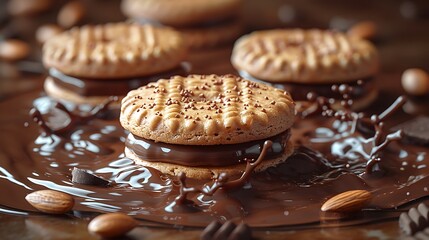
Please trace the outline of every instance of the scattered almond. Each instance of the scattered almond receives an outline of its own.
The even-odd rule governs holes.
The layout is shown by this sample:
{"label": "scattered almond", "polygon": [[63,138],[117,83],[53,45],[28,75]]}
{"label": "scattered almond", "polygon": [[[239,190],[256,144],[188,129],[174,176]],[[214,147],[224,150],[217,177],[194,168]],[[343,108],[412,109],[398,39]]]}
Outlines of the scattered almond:
{"label": "scattered almond", "polygon": [[369,191],[363,190],[350,190],[352,191],[347,191],[339,194],[329,199],[322,205],[321,210],[322,211],[347,212],[359,211],[369,203],[373,195]]}
{"label": "scattered almond", "polygon": [[125,234],[130,231],[137,226],[137,221],[133,218],[129,216],[122,213],[108,213],[100,215],[95,218],[89,223],[88,228],[89,232],[94,233],[100,236],[105,238],[109,238],[121,236]]}
{"label": "scattered almond", "polygon": [[63,214],[71,210],[74,205],[74,201],[73,197],[65,193],[52,190],[41,190],[28,194],[25,198],[32,206],[41,211],[46,213],[57,214]]}
{"label": "scattered almond", "polygon": [[0,42],[0,58],[1,60],[10,61],[15,61],[20,60],[25,58],[29,55],[30,51],[30,49],[29,45],[25,42],[20,40],[11,39],[9,40],[5,40]]}
{"label": "scattered almond", "polygon": [[405,90],[407,94],[415,96],[421,96],[429,94],[429,74],[425,71],[422,69],[415,68],[411,68],[403,72],[401,79],[402,86],[404,90]]}
{"label": "scattered almond", "polygon": [[369,40],[373,39],[376,35],[377,31],[377,27],[375,23],[371,21],[362,21],[352,26],[347,32],[348,35],[354,37],[362,39],[366,39]]}

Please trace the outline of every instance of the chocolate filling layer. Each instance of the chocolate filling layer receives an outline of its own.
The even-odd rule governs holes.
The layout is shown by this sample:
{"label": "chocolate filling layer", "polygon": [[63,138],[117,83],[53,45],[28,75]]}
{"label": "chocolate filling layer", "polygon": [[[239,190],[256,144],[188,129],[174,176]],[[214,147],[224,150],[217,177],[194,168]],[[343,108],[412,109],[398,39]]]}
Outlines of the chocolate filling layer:
{"label": "chocolate filling layer", "polygon": [[278,158],[283,154],[290,136],[290,129],[286,131],[270,138],[261,140],[238,144],[203,146],[181,145],[158,142],[141,138],[130,133],[125,143],[126,147],[143,160],[153,162],[160,162],[176,164],[186,166],[205,166],[209,167],[229,166],[244,162],[243,159],[257,159],[262,149],[263,145],[266,140],[270,140],[274,143],[268,151],[266,157],[268,159]]}
{"label": "chocolate filling layer", "polygon": [[[307,94],[310,92],[314,92],[318,95],[336,99],[341,99],[341,95],[338,93],[332,91],[332,84],[310,84],[288,83],[272,83],[258,79],[252,76],[248,73],[240,70],[240,75],[243,77],[253,81],[262,82],[283,90],[290,92],[294,100],[300,101],[307,100]],[[372,91],[376,87],[373,76],[351,81],[345,81],[348,85],[353,87],[352,93],[350,96],[351,99],[359,99],[363,97]],[[357,84],[359,80],[361,80],[361,84]]]}
{"label": "chocolate filling layer", "polygon": [[186,66],[180,66],[172,70],[154,75],[142,77],[125,79],[88,79],[78,78],[71,76],[66,75],[59,71],[53,68],[49,69],[49,73],[53,80],[55,84],[63,88],[76,93],[82,96],[101,96],[124,95],[130,91],[139,87],[158,80],[162,78],[168,78],[175,75],[180,75],[184,76],[188,75],[188,69],[186,69]]}

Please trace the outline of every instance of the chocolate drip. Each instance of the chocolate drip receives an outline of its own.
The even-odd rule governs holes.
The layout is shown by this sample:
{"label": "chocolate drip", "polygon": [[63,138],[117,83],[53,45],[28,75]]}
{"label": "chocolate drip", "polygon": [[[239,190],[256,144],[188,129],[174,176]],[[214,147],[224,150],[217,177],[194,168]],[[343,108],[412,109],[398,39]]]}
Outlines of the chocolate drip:
{"label": "chocolate drip", "polygon": [[230,181],[228,176],[226,173],[222,173],[216,178],[211,186],[207,185],[204,185],[203,188],[190,187],[186,187],[186,174],[181,172],[178,179],[180,184],[180,193],[174,201],[175,205],[187,203],[188,198],[187,197],[189,193],[195,193],[202,194],[206,196],[213,196],[219,189],[230,190],[236,189],[242,187],[250,178],[255,168],[264,160],[268,150],[273,145],[270,140],[265,141],[260,155],[256,161],[252,162],[248,159],[246,163],[246,167],[241,177],[235,180]]}
{"label": "chocolate drip", "polygon": [[54,126],[49,126],[47,122],[44,119],[42,113],[37,109],[33,107],[30,111],[30,115],[33,119],[41,128],[45,135],[58,134],[63,134],[69,132],[77,126],[82,125],[94,119],[104,113],[108,110],[110,104],[118,101],[118,97],[112,96],[107,99],[104,103],[99,105],[95,107],[89,112],[85,115],[77,114],[68,110],[62,103],[58,102],[55,103],[54,108],[59,110],[63,112],[68,116],[69,120],[65,126],[61,126],[57,128]]}
{"label": "chocolate drip", "polygon": [[[342,132],[347,131],[348,135],[359,141],[359,138],[355,138],[358,123],[364,124],[375,131],[373,137],[365,140],[370,140],[372,146],[369,154],[363,156],[367,159],[366,168],[366,173],[371,174],[376,164],[381,161],[381,153],[391,142],[400,140],[403,136],[402,130],[387,134],[384,130],[384,122],[382,121],[390,116],[399,109],[400,109],[407,99],[403,96],[398,97],[384,112],[379,115],[372,115],[370,119],[361,114],[357,113],[351,110],[354,101],[350,98],[350,93],[353,92],[353,87],[346,84],[339,85],[332,85],[332,91],[340,93],[343,99],[339,100],[318,96],[314,93],[310,92],[307,96],[312,105],[302,112],[301,116],[305,118],[318,112],[325,117],[334,118],[342,122],[342,125],[348,125],[347,130],[342,130]],[[332,107],[335,104],[339,102],[342,108],[337,110]],[[362,84],[362,82],[358,80],[358,84]],[[363,146],[364,142],[360,144]]]}
{"label": "chocolate drip", "polygon": [[[403,136],[402,130],[397,131],[386,135],[384,131],[384,123],[380,121],[379,117],[377,115],[373,115],[370,120],[373,125],[375,129],[375,134],[372,139],[372,147],[369,159],[367,163],[366,170],[367,173],[372,173],[375,164],[381,161],[380,155],[384,149],[388,146],[389,143],[400,140]],[[388,108],[392,111],[396,108]]]}

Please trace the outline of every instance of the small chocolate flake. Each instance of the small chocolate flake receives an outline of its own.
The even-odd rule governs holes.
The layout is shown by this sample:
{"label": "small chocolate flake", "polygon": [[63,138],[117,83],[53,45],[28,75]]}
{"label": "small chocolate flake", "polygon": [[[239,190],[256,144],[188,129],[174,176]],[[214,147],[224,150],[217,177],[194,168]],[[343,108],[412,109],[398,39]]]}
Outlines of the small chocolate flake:
{"label": "small chocolate flake", "polygon": [[110,181],[104,179],[91,173],[86,170],[80,169],[75,167],[72,171],[72,182],[75,183],[87,185],[100,186],[105,187],[110,185]]}
{"label": "small chocolate flake", "polygon": [[216,220],[214,220],[204,229],[200,236],[202,240],[228,239],[229,240],[247,240],[252,238],[251,229],[246,224],[242,223],[238,225],[238,226],[231,221],[228,221],[222,224]]}
{"label": "small chocolate flake", "polygon": [[271,105],[275,105],[276,102],[275,101],[271,101],[270,103]]}
{"label": "small chocolate flake", "polygon": [[424,229],[429,227],[429,219],[427,218],[428,208],[424,203],[422,203],[416,208],[414,207],[409,209],[409,211],[401,214],[399,220],[399,225],[402,232],[407,235],[414,235],[419,232],[424,230]]}

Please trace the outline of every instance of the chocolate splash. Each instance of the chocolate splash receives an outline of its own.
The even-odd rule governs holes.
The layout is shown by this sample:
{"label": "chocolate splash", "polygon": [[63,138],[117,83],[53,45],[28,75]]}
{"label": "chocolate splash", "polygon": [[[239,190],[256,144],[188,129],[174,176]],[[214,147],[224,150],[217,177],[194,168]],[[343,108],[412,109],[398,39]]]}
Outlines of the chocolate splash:
{"label": "chocolate splash", "polygon": [[36,108],[32,108],[29,113],[35,123],[36,122],[40,127],[44,135],[50,135],[54,134],[59,135],[69,132],[77,126],[82,125],[94,119],[104,113],[108,110],[110,104],[118,101],[118,97],[114,96],[111,96],[103,103],[95,107],[90,111],[84,115],[75,113],[70,111],[60,102],[56,101],[54,107],[56,109],[60,110],[68,116],[68,122],[63,126],[57,127],[53,126],[49,126],[48,122],[43,118],[43,114]]}
{"label": "chocolate splash", "polygon": [[[265,228],[276,227],[277,230],[288,230],[309,226],[313,227],[348,226],[399,217],[403,205],[428,195],[429,161],[427,148],[399,143],[382,151],[381,157],[390,160],[379,162],[380,168],[385,169],[383,177],[377,178],[364,174],[366,162],[360,155],[357,160],[353,154],[342,153],[338,154],[333,152],[332,145],[338,143],[346,146],[336,134],[340,129],[332,124],[340,121],[333,118],[307,118],[297,122],[292,131],[291,141],[297,145],[296,153],[283,163],[263,172],[254,173],[244,186],[228,191],[219,188],[213,196],[191,193],[186,197],[191,203],[165,209],[180,193],[176,178],[161,173],[151,168],[137,165],[130,159],[123,157],[124,145],[127,134],[115,118],[96,118],[80,126],[70,130],[65,137],[53,135],[51,137],[41,136],[39,127],[35,124],[27,124],[31,119],[27,113],[31,106],[47,106],[51,101],[45,97],[39,98],[40,92],[36,91],[24,95],[20,95],[0,103],[0,111],[8,113],[0,115],[1,124],[0,139],[0,191],[8,192],[8,198],[0,198],[1,209],[19,211],[30,215],[33,209],[29,207],[24,198],[30,192],[48,188],[67,193],[74,196],[76,203],[73,210],[77,217],[82,217],[82,213],[101,213],[118,211],[132,215],[140,220],[141,225],[164,227],[182,226],[205,227],[215,219],[222,222],[229,220],[241,221],[252,227]],[[338,221],[324,221],[320,219],[320,207],[323,200],[338,193],[354,189],[364,189],[372,192],[374,196],[370,209],[364,214]],[[70,178],[70,170],[74,167],[86,169],[114,183],[113,188],[104,188],[88,185],[73,185]],[[206,187],[205,183],[188,178],[186,184],[198,189]],[[58,110],[53,113],[65,118],[66,114]],[[355,138],[362,137],[361,132],[355,131]],[[355,140],[346,130],[348,140]],[[365,149],[368,155],[371,149]],[[77,109],[70,105],[70,109]]]}
{"label": "chocolate splash", "polygon": [[242,175],[238,179],[234,180],[229,180],[227,173],[221,173],[218,177],[214,179],[214,182],[211,186],[206,184],[201,188],[193,187],[186,187],[186,174],[182,172],[178,178],[180,189],[179,195],[175,198],[174,202],[167,206],[170,207],[178,205],[189,204],[188,194],[191,193],[202,194],[206,196],[213,196],[219,189],[230,190],[236,189],[242,187],[250,178],[253,172],[258,165],[264,160],[267,153],[268,149],[270,149],[273,143],[268,139],[264,144],[260,154],[257,160],[253,161],[249,159],[245,159],[246,163],[246,167]]}
{"label": "chocolate splash", "polygon": [[[404,105],[407,99],[403,96],[398,97],[384,112],[378,115],[373,115],[369,118],[362,113],[359,113],[352,111],[353,101],[350,97],[350,93],[353,92],[353,87],[346,84],[332,85],[332,91],[341,94],[342,98],[341,100],[336,100],[332,98],[327,98],[323,96],[318,96],[315,94],[310,92],[307,96],[308,99],[312,104],[301,113],[301,117],[306,118],[318,112],[324,117],[330,118],[334,118],[340,121],[344,124],[348,126],[348,128],[339,132],[340,133],[347,133],[356,140],[361,141],[362,146],[368,141],[370,141],[372,145],[369,154],[362,155],[367,159],[367,162],[365,170],[367,174],[372,174],[376,164],[380,162],[382,158],[381,156],[382,152],[391,142],[401,140],[403,136],[402,130],[399,130],[392,133],[386,133],[384,127],[384,123],[383,121],[393,114]],[[360,140],[354,136],[358,128],[358,124],[362,124],[367,128],[374,131],[373,137],[362,140]],[[339,101],[341,108],[337,109],[333,107]],[[362,81],[358,81],[358,84],[362,84]]]}

